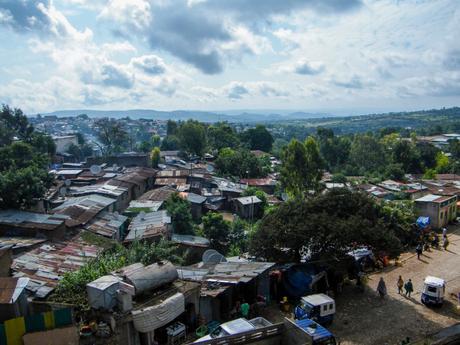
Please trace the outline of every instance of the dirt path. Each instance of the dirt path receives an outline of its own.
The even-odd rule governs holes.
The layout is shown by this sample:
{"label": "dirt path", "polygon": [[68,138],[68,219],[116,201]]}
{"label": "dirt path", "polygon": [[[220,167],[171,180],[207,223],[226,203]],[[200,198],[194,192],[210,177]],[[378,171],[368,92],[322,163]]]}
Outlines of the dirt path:
{"label": "dirt path", "polygon": [[[337,314],[333,324],[330,329],[339,339],[342,345],[375,345],[395,345],[408,336],[413,340],[419,339],[440,329],[460,322],[460,315],[456,310],[456,300],[451,297],[451,293],[460,293],[460,229],[451,228],[449,232],[450,245],[448,251],[436,250],[424,253],[420,261],[413,253],[407,253],[402,256],[403,267],[389,267],[385,271],[369,276],[368,286],[365,292],[358,292],[354,285],[344,286],[344,293],[337,298]],[[428,274],[445,279],[447,283],[446,295],[447,301],[442,308],[431,309],[424,306],[420,301],[423,280]],[[414,292],[411,298],[407,298],[398,294],[396,284],[400,274],[405,281],[411,277],[414,287]],[[377,296],[375,290],[380,277],[384,277],[389,295],[383,301]]]}

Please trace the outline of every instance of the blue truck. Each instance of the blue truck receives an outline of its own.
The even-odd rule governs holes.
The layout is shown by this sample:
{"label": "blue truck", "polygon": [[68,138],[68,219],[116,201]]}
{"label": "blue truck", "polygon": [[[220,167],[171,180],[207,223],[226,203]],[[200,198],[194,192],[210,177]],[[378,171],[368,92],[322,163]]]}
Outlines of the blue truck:
{"label": "blue truck", "polygon": [[337,343],[335,338],[333,334],[328,330],[324,327],[314,321],[306,318],[301,320],[296,320],[293,322],[297,328],[304,332],[308,336],[310,340],[310,345],[336,345]]}

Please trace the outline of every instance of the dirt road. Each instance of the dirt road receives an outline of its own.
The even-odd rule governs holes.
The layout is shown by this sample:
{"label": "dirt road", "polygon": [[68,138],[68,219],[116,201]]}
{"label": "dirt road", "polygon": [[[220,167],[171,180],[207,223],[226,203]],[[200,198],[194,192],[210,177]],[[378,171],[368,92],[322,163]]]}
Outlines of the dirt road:
{"label": "dirt road", "polygon": [[[384,344],[395,345],[408,336],[413,340],[419,339],[440,329],[460,322],[460,315],[456,311],[456,300],[451,297],[451,293],[460,293],[460,228],[455,229],[451,228],[449,232],[450,245],[448,251],[436,250],[424,253],[420,261],[412,252],[402,255],[402,267],[389,267],[383,271],[369,276],[368,286],[365,292],[358,292],[353,284],[344,287],[344,293],[337,298],[337,313],[333,325],[328,328],[338,337],[342,345],[386,345]],[[442,308],[428,308],[420,303],[421,289],[426,275],[432,275],[447,280],[446,297],[447,301]],[[400,274],[405,281],[411,277],[414,285],[414,292],[411,298],[407,298],[398,294],[396,284]],[[375,292],[380,277],[384,277],[389,295],[382,301]]]}

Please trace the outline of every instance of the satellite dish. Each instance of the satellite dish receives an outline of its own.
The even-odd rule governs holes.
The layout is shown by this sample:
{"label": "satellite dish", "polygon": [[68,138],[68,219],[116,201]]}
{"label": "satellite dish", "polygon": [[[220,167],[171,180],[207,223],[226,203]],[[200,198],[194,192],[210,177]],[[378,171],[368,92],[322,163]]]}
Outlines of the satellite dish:
{"label": "satellite dish", "polygon": [[116,212],[115,210],[114,215],[118,217],[119,216],[119,212],[117,210]]}
{"label": "satellite dish", "polygon": [[208,164],[206,167],[206,170],[210,173],[214,172],[215,169],[213,165]]}
{"label": "satellite dish", "polygon": [[102,169],[101,168],[99,165],[92,165],[90,168],[90,172],[94,175],[96,175],[100,173]]}
{"label": "satellite dish", "polygon": [[59,194],[64,197],[65,195],[66,197],[67,192],[67,188],[65,187],[61,187],[59,190]]}
{"label": "satellite dish", "polygon": [[145,212],[143,211],[142,210],[139,214],[140,219],[143,220],[145,219]]}
{"label": "satellite dish", "polygon": [[113,164],[112,166],[112,170],[114,171],[118,170],[118,168],[117,164]]}
{"label": "satellite dish", "polygon": [[65,180],[64,181],[65,186],[67,186],[67,187],[71,185],[71,180],[67,179]]}

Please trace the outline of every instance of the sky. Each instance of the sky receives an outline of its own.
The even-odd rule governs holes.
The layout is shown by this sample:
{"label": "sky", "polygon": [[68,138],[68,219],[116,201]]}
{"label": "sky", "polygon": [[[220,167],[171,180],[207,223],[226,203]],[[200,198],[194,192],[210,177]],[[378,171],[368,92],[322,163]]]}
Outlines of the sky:
{"label": "sky", "polygon": [[72,109],[124,110],[128,109],[185,110],[283,109],[309,111],[395,111],[460,106],[460,0],[0,0],[0,103],[18,107],[30,114]]}

